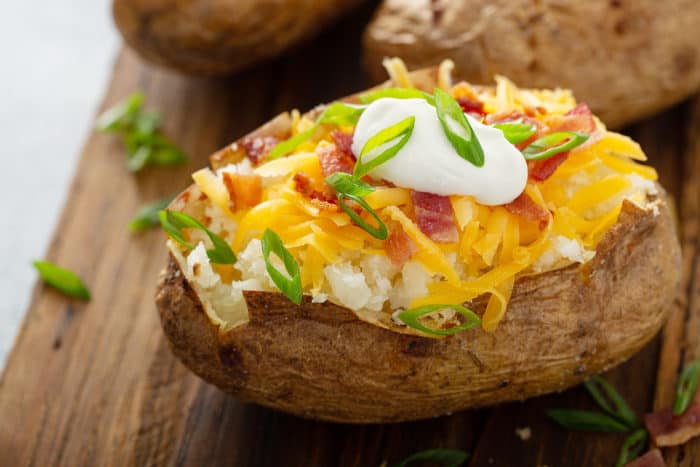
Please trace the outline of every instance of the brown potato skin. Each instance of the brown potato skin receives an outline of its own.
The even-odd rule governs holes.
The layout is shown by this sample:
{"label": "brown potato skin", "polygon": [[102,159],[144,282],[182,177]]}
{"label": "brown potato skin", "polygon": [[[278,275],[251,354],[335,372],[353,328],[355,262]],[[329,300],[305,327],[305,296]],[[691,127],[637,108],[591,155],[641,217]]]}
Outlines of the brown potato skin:
{"label": "brown potato skin", "polygon": [[[680,249],[667,204],[660,203],[658,216],[625,202],[618,222],[600,241],[595,258],[589,264],[518,278],[506,316],[493,334],[477,328],[440,340],[400,334],[361,321],[349,310],[329,303],[313,304],[307,296],[299,308],[277,292],[245,292],[251,321],[222,333],[209,321],[197,297],[172,258],[160,281],[156,300],[164,331],[175,354],[197,375],[241,399],[305,417],[345,423],[383,423],[428,418],[471,408],[531,397],[564,389],[619,364],[635,353],[659,331],[678,290],[680,265]],[[484,303],[478,300],[470,305],[478,312],[483,311]]]}
{"label": "brown potato skin", "polygon": [[551,88],[560,87],[572,89],[578,100],[586,103],[611,128],[619,127],[652,114],[677,102],[700,89],[700,3],[696,0],[613,0],[609,1],[461,0],[438,2],[398,0],[384,0],[364,34],[365,60],[370,74],[379,81],[385,75],[380,64],[384,56],[402,57],[410,69],[435,65],[447,57],[455,60],[457,76],[473,83],[492,84],[494,74],[504,74],[521,87]]}
{"label": "brown potato skin", "polygon": [[262,60],[276,56],[295,44],[312,36],[363,0],[183,0],[113,0],[113,15],[117,26],[127,43],[143,57],[157,64],[189,73],[210,75],[229,74],[247,67]]}

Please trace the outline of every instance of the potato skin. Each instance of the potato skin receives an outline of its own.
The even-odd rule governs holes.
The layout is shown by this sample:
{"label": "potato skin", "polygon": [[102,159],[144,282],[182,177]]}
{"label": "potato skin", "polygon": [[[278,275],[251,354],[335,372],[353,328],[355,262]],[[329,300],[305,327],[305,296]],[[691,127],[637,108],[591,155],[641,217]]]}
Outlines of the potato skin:
{"label": "potato skin", "polygon": [[[172,257],[158,284],[157,304],[164,330],[174,353],[200,377],[241,399],[305,417],[345,423],[383,423],[428,418],[471,408],[522,399],[570,387],[629,358],[656,334],[664,322],[679,285],[680,250],[667,204],[660,202],[657,216],[626,201],[617,224],[600,241],[595,258],[590,263],[518,279],[504,320],[492,334],[477,328],[440,340],[395,333],[361,321],[349,310],[331,303],[313,304],[307,296],[298,308],[279,293],[246,291],[250,322],[222,332],[209,321],[197,297]],[[477,300],[472,306],[477,312],[483,311],[485,303]]]}
{"label": "potato skin", "polygon": [[185,72],[210,75],[231,73],[247,67],[262,60],[276,56],[293,45],[313,35],[363,0],[184,0],[113,0],[113,15],[117,26],[127,43],[141,55],[149,61]]}
{"label": "potato skin", "polygon": [[460,0],[437,2],[406,0],[385,0],[364,33],[365,61],[371,74],[378,80],[385,76],[380,64],[384,56],[402,57],[410,69],[434,65],[447,58],[455,60],[457,75],[472,83],[492,84],[494,74],[503,74],[522,87],[552,88],[561,87],[573,89],[578,100],[586,102],[609,127],[619,127],[652,114],[677,102],[700,89],[700,43],[697,32],[700,28],[700,3],[696,0],[614,0],[608,1]]}

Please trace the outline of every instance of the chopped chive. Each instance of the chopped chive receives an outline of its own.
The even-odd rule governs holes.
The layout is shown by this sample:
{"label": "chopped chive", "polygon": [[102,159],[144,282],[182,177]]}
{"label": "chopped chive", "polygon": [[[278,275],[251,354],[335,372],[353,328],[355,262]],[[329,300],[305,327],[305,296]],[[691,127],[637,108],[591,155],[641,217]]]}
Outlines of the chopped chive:
{"label": "chopped chive", "polygon": [[436,87],[435,92],[435,100],[437,115],[447,138],[459,156],[476,166],[480,167],[484,165],[484,151],[460,105],[450,94]]}
{"label": "chopped chive", "polygon": [[163,210],[158,213],[159,220],[166,233],[175,241],[188,250],[192,250],[196,247],[185,239],[182,229],[187,228],[194,228],[205,232],[213,244],[213,248],[206,250],[208,258],[212,263],[221,264],[234,264],[236,261],[236,256],[226,241],[211,231],[198,221],[189,215],[180,212]]}
{"label": "chopped chive", "polygon": [[573,149],[586,141],[590,137],[584,133],[574,132],[557,132],[545,136],[536,140],[526,147],[522,152],[526,160],[542,160],[547,159],[557,154]]}
{"label": "chopped chive", "polygon": [[[409,140],[413,130],[415,122],[415,117],[411,116],[381,130],[367,140],[362,149],[358,158],[354,171],[354,176],[359,178],[369,173],[370,171],[394,157],[398,152]],[[370,161],[364,162],[365,158],[373,152],[379,152],[379,154],[374,155]]]}
{"label": "chopped chive", "polygon": [[[455,304],[437,304],[433,305],[427,305],[403,311],[398,314],[398,319],[410,327],[425,333],[440,336],[445,336],[457,333],[474,327],[480,324],[480,319],[473,311],[461,305]],[[457,326],[447,329],[436,329],[430,328],[422,324],[418,319],[440,310],[451,309],[459,313],[465,318],[465,322]]]}
{"label": "chopped chive", "polygon": [[[298,305],[301,304],[303,294],[302,291],[300,268],[296,260],[289,251],[285,248],[281,239],[275,232],[267,228],[262,236],[261,245],[263,255],[266,265],[266,269],[271,278],[283,294],[289,298],[294,303]],[[283,263],[289,278],[275,268],[270,259],[270,253],[274,253]]]}
{"label": "chopped chive", "polygon": [[37,260],[32,263],[37,270],[42,280],[47,284],[57,289],[66,295],[72,297],[87,301],[91,298],[90,292],[81,279],[77,274],[67,269],[61,267],[49,261],[41,261]]}

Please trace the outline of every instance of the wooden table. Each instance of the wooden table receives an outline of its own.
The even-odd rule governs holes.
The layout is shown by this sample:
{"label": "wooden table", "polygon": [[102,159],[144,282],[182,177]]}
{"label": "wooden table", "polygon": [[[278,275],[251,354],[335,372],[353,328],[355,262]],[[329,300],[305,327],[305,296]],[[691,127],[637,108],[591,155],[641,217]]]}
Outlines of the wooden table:
{"label": "wooden table", "polygon": [[[134,176],[125,169],[123,148],[116,138],[97,134],[89,137],[47,257],[80,273],[90,285],[94,299],[87,305],[71,301],[39,284],[0,385],[0,466],[98,465],[377,466],[386,460],[390,464],[420,449],[453,446],[473,453],[469,465],[528,466],[612,465],[624,436],[577,433],[558,428],[545,417],[544,410],[555,407],[594,408],[581,388],[537,399],[420,422],[375,426],[348,426],[304,420],[237,401],[193,376],[172,356],[163,337],[153,300],[155,280],[166,259],[162,232],[158,230],[132,236],[124,226],[142,203],[179,191],[189,183],[189,173],[205,164],[209,154],[283,110],[295,107],[304,109],[363,88],[367,85],[359,63],[359,48],[358,31],[364,18],[355,18],[287,57],[229,79],[197,79],[173,75],[146,66],[126,50],[119,55],[103,109],[137,89],[145,90],[149,107],[163,112],[166,132],[192,156],[189,166],[175,169],[148,169]],[[672,305],[674,312],[662,335],[631,360],[607,375],[639,414],[671,403],[679,368],[689,359],[700,356],[700,287],[698,245],[700,193],[700,97],[625,130],[641,143],[677,203],[684,254],[682,293]],[[700,439],[680,448],[664,451],[669,465],[692,465],[700,450]],[[516,436],[516,428],[531,427],[532,437],[525,441]]]}

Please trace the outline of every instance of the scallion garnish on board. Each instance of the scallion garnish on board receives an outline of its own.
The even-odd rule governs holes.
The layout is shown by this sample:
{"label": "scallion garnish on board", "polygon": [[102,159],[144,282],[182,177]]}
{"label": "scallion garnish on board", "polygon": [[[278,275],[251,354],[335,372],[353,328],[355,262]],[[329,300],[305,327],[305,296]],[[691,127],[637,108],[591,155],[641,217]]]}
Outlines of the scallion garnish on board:
{"label": "scallion garnish on board", "polygon": [[[397,317],[403,323],[412,328],[428,334],[439,336],[445,336],[457,333],[474,327],[480,324],[480,319],[473,311],[461,305],[455,304],[436,304],[432,305],[426,305],[399,312]],[[464,318],[463,324],[446,329],[434,329],[426,326],[420,322],[421,318],[436,312],[449,309],[454,310]]]}
{"label": "scallion garnish on board", "polygon": [[417,98],[426,100],[430,105],[435,105],[435,100],[433,96],[423,91],[413,88],[385,88],[383,89],[379,89],[362,94],[359,98],[362,103],[368,104],[382,98],[387,98],[406,99]]}
{"label": "scallion garnish on board", "polygon": [[189,215],[180,212],[163,210],[158,213],[159,220],[166,233],[174,240],[188,250],[192,250],[196,247],[185,239],[183,231],[184,228],[193,228],[203,231],[209,238],[214,248],[206,250],[207,256],[212,263],[221,264],[234,264],[236,261],[236,256],[226,241],[211,231],[198,221]]}
{"label": "scallion garnish on board", "polygon": [[700,360],[695,360],[688,363],[681,373],[677,387],[676,396],[673,407],[673,415],[680,415],[684,413],[692,401],[696,392],[698,384],[698,379],[700,375]]}
{"label": "scallion garnish on board", "polygon": [[87,301],[91,298],[90,292],[81,279],[77,274],[67,269],[61,267],[49,261],[38,261],[33,261],[34,268],[36,268],[42,280],[47,284],[57,289],[66,295],[72,297]]}
{"label": "scallion garnish on board", "polygon": [[279,143],[273,148],[267,156],[266,160],[273,160],[286,155],[291,152],[300,145],[312,137],[321,124],[331,124],[345,126],[355,125],[364,110],[364,106],[360,106],[341,102],[334,102],[325,109],[310,128],[286,140]]}
{"label": "scallion garnish on board", "polygon": [[133,232],[142,231],[160,224],[159,215],[158,213],[169,205],[173,198],[174,197],[167,197],[142,206],[129,223],[128,228]]}
{"label": "scallion garnish on board", "polygon": [[492,126],[502,131],[506,140],[512,144],[518,144],[524,142],[537,132],[537,128],[534,124],[519,122],[506,122],[502,123],[497,123]]}
{"label": "scallion garnish on board", "polygon": [[634,412],[629,406],[621,395],[616,391],[614,387],[603,378],[599,376],[595,376],[584,382],[584,387],[603,410],[610,415],[623,423],[629,428],[638,428],[639,422]]}
{"label": "scallion garnish on board", "polygon": [[624,441],[616,462],[615,467],[623,467],[641,455],[646,448],[648,436],[646,429],[640,428],[635,431],[630,435]]}
{"label": "scallion garnish on board", "polygon": [[624,432],[629,431],[629,427],[625,424],[610,416],[602,413],[582,410],[560,409],[547,410],[547,415],[563,427],[575,430],[599,432]]}
{"label": "scallion garnish on board", "polygon": [[144,96],[141,92],[135,92],[123,101],[110,108],[97,118],[95,126],[98,131],[119,133],[122,137],[127,150],[127,167],[130,171],[137,172],[147,165],[169,166],[182,164],[187,161],[186,155],[168,139],[158,132],[161,122],[160,114],[153,112],[146,112],[142,109]]}
{"label": "scallion garnish on board", "polygon": [[[354,171],[354,176],[359,178],[365,175],[378,166],[386,162],[395,156],[398,152],[409,140],[413,130],[415,122],[415,117],[411,116],[381,130],[368,139],[364,145],[358,157]],[[363,161],[368,156],[373,157],[367,162]]]}
{"label": "scallion garnish on board", "polygon": [[392,467],[407,467],[415,463],[424,463],[426,462],[438,465],[442,467],[458,467],[464,464],[469,457],[468,453],[457,449],[441,448],[435,448],[422,451],[415,453],[396,464]]}
{"label": "scallion garnish on board", "polygon": [[547,159],[562,152],[569,151],[585,142],[590,137],[586,134],[577,132],[555,132],[538,139],[526,147],[522,152],[523,155],[526,160],[540,160]]}
{"label": "scallion garnish on board", "polygon": [[438,118],[448,139],[459,156],[476,166],[480,167],[484,165],[484,151],[459,103],[448,93],[436,87],[435,92],[435,104]]}
{"label": "scallion garnish on board", "polygon": [[[301,304],[302,296],[302,289],[300,268],[296,260],[289,251],[285,248],[281,239],[275,232],[267,228],[264,233],[261,240],[261,246],[263,255],[268,273],[281,292],[297,305]],[[286,271],[286,275],[278,270],[272,263],[270,256],[273,252],[282,262]]]}

